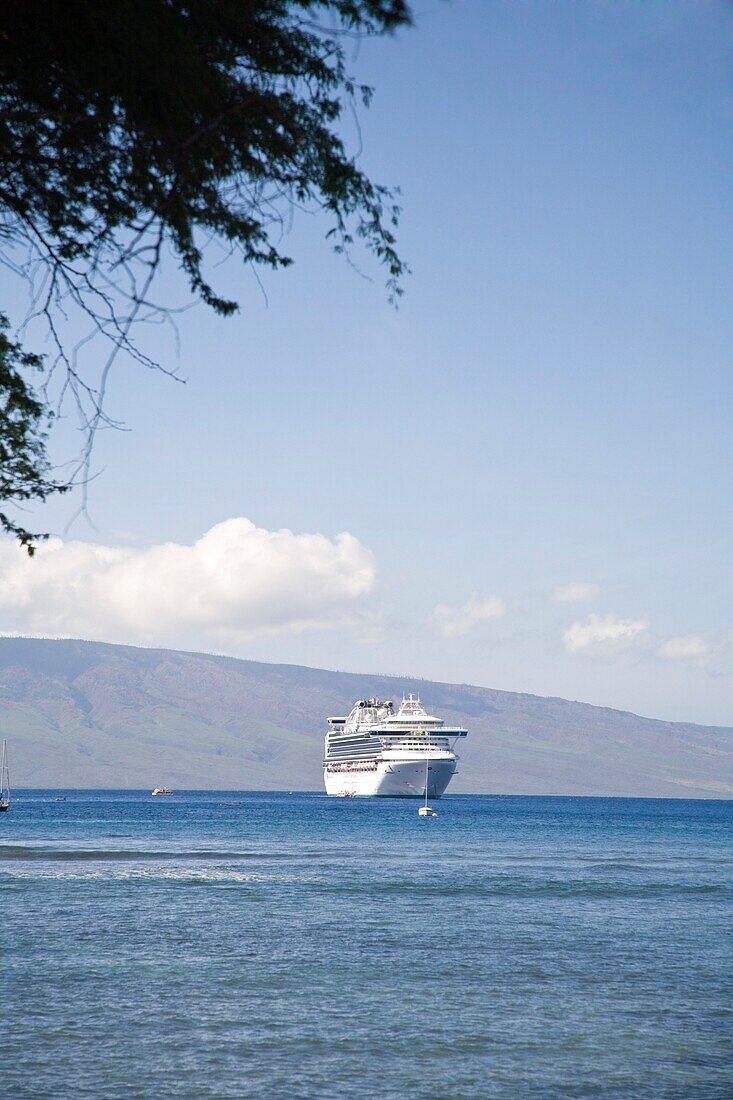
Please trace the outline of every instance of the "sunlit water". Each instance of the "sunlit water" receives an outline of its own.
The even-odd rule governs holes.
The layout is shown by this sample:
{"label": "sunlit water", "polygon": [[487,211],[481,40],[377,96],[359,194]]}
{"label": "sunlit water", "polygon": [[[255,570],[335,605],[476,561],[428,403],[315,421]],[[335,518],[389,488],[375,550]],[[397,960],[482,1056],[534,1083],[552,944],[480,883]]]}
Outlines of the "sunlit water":
{"label": "sunlit water", "polygon": [[160,798],[125,792],[67,792],[67,802],[55,802],[56,792],[21,792],[0,822],[1,956],[0,1077],[5,1095],[17,1097],[239,1097],[520,1098],[549,1097],[730,1098],[733,1094],[732,868],[733,802],[448,796],[438,803],[438,819],[420,819],[413,801],[330,799],[316,795],[199,793]]}

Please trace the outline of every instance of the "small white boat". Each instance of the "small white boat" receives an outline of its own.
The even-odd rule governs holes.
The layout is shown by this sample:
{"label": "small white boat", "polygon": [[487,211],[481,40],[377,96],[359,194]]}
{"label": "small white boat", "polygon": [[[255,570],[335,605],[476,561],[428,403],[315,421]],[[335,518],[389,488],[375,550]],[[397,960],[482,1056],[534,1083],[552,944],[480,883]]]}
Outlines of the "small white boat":
{"label": "small white boat", "polygon": [[428,782],[429,758],[426,756],[425,781],[425,801],[418,811],[418,815],[422,817],[429,817],[434,818],[438,816],[437,812],[428,805]]}
{"label": "small white boat", "polygon": [[172,795],[173,793],[172,789],[168,787],[156,787],[151,792],[152,796],[168,795]]}

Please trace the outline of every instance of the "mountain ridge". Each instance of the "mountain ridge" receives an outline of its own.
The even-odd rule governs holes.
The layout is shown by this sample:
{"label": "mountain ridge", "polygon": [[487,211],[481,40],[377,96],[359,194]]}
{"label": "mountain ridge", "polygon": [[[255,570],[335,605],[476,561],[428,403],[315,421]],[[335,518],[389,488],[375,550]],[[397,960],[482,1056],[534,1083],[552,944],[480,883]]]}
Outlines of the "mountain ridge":
{"label": "mountain ridge", "polygon": [[326,714],[347,713],[356,698],[378,694],[389,698],[419,687],[426,704],[449,722],[468,726],[469,734],[451,793],[638,795],[670,797],[733,797],[733,728],[652,719],[592,704],[472,685],[258,662],[219,655],[78,640],[0,637],[0,704],[3,710],[3,733],[11,742],[15,786],[64,787],[151,787],[159,783],[185,788],[322,790],[322,741]]}

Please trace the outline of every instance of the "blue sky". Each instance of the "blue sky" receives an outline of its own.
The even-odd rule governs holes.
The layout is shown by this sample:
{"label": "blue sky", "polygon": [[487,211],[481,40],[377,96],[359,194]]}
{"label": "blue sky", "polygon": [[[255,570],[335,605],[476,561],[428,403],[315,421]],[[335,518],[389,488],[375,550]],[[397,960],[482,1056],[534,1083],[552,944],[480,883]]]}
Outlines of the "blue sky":
{"label": "blue sky", "polygon": [[[377,179],[403,187],[400,247],[412,270],[399,311],[390,308],[371,260],[355,256],[370,282],[328,251],[323,220],[297,216],[287,246],[298,262],[289,271],[256,279],[231,261],[215,273],[243,308],[226,322],[198,306],[179,319],[180,355],[167,334],[151,332],[148,347],[189,379],[185,387],[133,365],[117,366],[108,407],[131,428],[99,440],[89,523],[77,521],[63,539],[117,548],[123,558],[169,542],[188,548],[214,526],[244,516],[260,529],[335,536],[347,531],[358,544],[313,566],[313,543],[277,542],[283,615],[271,622],[246,597],[222,623],[194,615],[156,624],[112,612],[109,594],[98,600],[100,558],[76,551],[101,612],[80,622],[60,574],[48,573],[47,588],[22,568],[25,603],[0,602],[6,627],[210,649],[254,658],[451,680],[574,698],[675,720],[733,724],[731,540],[731,124],[733,117],[731,10],[723,3],[500,3],[421,0],[414,30],[361,46],[353,61],[357,74],[377,87],[373,107],[360,115],[363,166]],[[48,506],[38,519],[61,533],[74,508],[67,499]],[[323,596],[321,605],[287,614],[298,583]],[[73,446],[70,420],[57,432],[57,454]],[[319,589],[328,568],[350,583]],[[172,300],[180,291],[172,270],[161,287]],[[227,539],[252,539],[249,528],[227,528]],[[50,601],[61,604],[48,626],[41,618]],[[204,586],[200,600],[213,608],[223,606]],[[142,599],[130,574],[120,589]],[[9,287],[11,307],[23,308],[18,288]],[[133,575],[156,568],[148,556]]]}

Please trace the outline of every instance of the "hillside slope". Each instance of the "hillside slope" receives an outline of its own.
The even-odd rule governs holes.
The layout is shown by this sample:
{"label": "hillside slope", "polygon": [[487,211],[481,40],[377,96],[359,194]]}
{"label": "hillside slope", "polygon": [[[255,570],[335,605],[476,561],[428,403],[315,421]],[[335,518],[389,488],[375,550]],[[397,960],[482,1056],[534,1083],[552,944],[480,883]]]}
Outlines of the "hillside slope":
{"label": "hillside slope", "polygon": [[177,788],[320,789],[324,715],[348,712],[355,699],[376,694],[398,700],[405,691],[418,690],[427,705],[452,723],[465,724],[470,732],[451,792],[469,792],[726,797],[733,795],[733,729],[657,721],[586,704],[470,686],[335,672],[288,665],[272,665],[221,657],[80,641],[0,638],[0,735],[8,738],[15,786],[147,788],[162,782]]}

